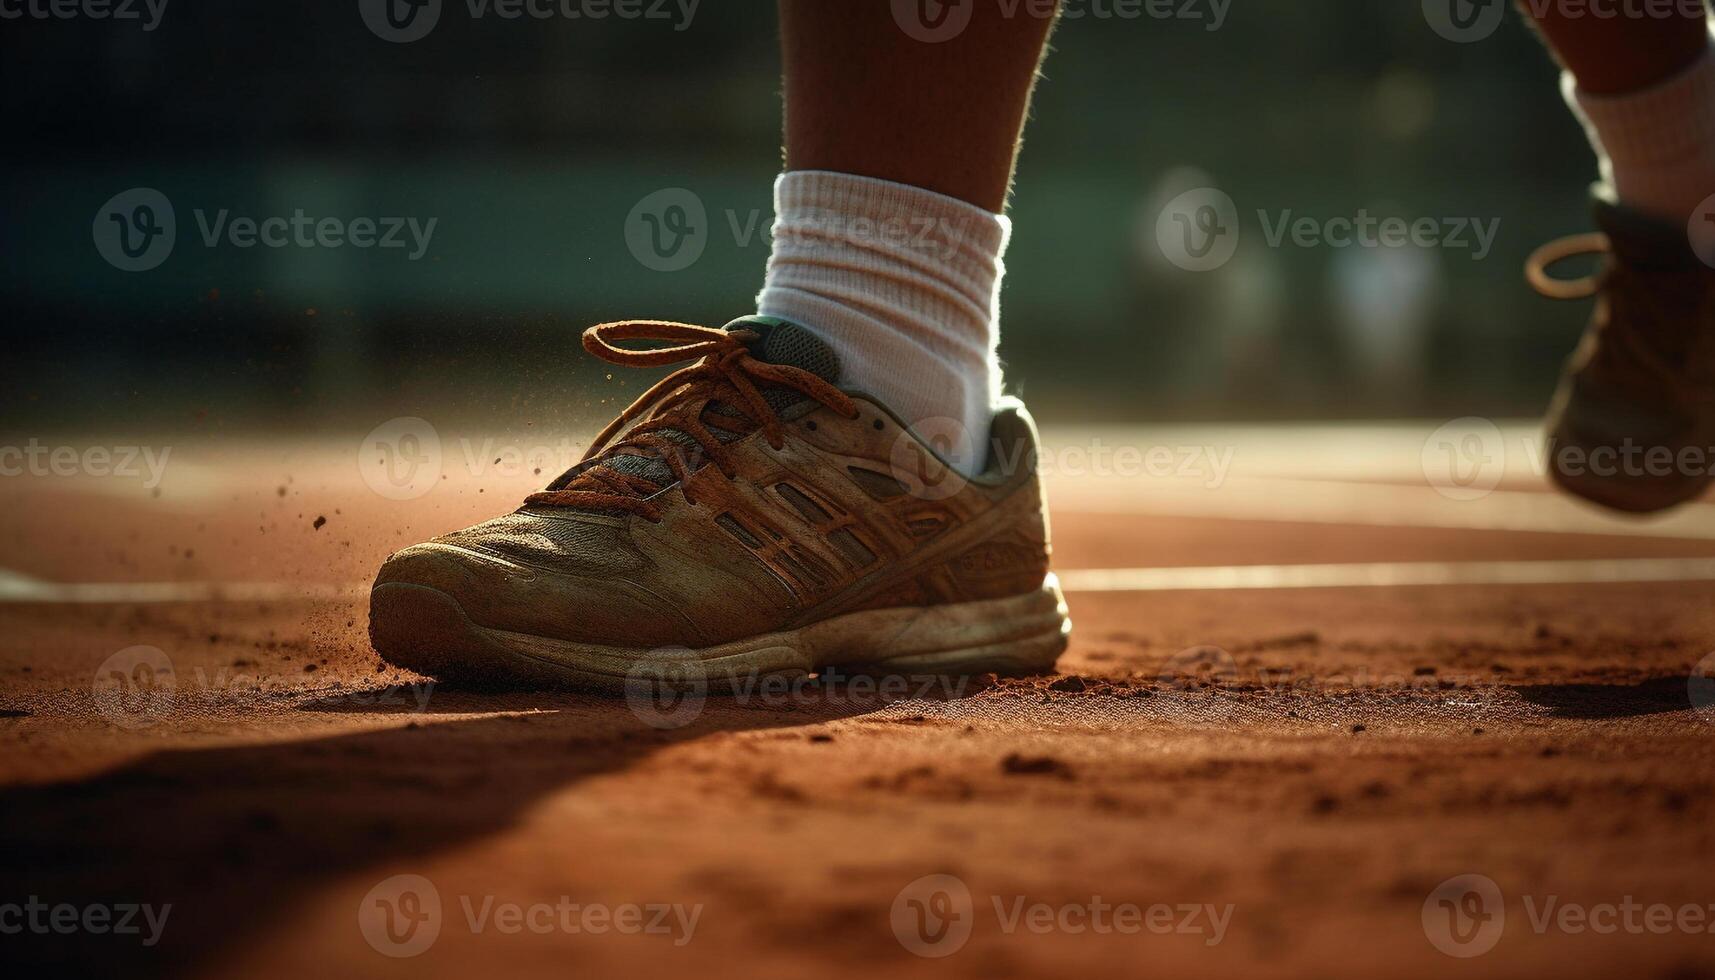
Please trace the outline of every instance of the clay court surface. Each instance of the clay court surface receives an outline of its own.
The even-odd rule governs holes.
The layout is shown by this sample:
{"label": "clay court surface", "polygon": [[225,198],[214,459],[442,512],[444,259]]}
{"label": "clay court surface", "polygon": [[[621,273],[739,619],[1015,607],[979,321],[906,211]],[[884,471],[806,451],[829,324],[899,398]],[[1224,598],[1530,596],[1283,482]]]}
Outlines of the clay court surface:
{"label": "clay court surface", "polygon": [[[389,550],[510,508],[547,476],[489,463],[480,432],[442,431],[444,479],[421,498],[394,501],[369,489],[357,468],[360,433],[315,441],[191,438],[175,443],[158,495],[134,479],[18,475],[0,481],[0,745],[0,902],[172,905],[157,942],[90,933],[0,935],[6,961],[213,976],[870,976],[1709,976],[1715,968],[1715,687],[1715,504],[1697,503],[1660,522],[1613,520],[1546,492],[1525,454],[1530,431],[1507,428],[1506,474],[1491,492],[1443,494],[1426,482],[1421,452],[1432,425],[1048,432],[1054,446],[1230,447],[1227,472],[1111,472],[1062,454],[1050,479],[1056,553],[1075,627],[1058,675],[882,689],[844,678],[706,701],[687,725],[657,728],[625,698],[567,692],[461,692],[383,666],[367,644],[365,582]],[[1505,922],[1488,952],[1456,959],[1432,943],[1433,922],[1469,906],[1438,906],[1432,892],[1466,873],[1491,878],[1500,894],[1465,925]],[[172,684],[161,697],[97,700],[98,667],[138,644],[170,660]],[[1627,905],[1674,909],[1669,928],[1585,928],[1543,910]],[[1148,926],[1097,931],[1083,908],[1134,905]],[[599,928],[581,910],[634,906],[651,929]],[[426,920],[423,899],[400,874],[428,880],[442,911]],[[391,939],[364,934],[380,908],[400,915]],[[912,884],[928,874],[954,875],[971,897],[943,886]]]}

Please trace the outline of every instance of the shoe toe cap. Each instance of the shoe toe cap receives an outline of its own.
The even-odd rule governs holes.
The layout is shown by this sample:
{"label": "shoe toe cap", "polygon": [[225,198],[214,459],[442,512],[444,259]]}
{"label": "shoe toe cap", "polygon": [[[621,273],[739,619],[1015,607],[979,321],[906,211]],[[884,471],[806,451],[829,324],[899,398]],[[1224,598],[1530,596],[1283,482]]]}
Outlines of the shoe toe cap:
{"label": "shoe toe cap", "polygon": [[682,618],[665,603],[638,584],[621,577],[597,578],[564,574],[522,564],[496,554],[437,541],[406,547],[388,558],[377,575],[371,596],[395,589],[429,589],[448,597],[474,626],[594,645],[628,647],[660,645],[683,633]]}

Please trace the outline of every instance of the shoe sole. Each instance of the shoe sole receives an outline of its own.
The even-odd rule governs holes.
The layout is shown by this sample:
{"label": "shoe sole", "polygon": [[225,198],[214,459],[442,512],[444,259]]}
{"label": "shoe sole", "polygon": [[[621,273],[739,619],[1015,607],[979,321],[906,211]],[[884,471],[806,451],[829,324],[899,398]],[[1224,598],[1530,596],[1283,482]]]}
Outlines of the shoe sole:
{"label": "shoe sole", "polygon": [[1071,623],[1057,579],[1051,572],[1036,591],[1006,598],[924,607],[905,607],[849,613],[793,630],[772,632],[700,649],[678,647],[632,648],[586,644],[481,626],[471,621],[452,596],[427,586],[387,582],[371,592],[370,636],[375,650],[388,662],[440,680],[480,686],[526,685],[621,690],[639,681],[692,679],[715,690],[730,690],[766,675],[802,676],[835,666],[857,673],[907,675],[1031,674],[1049,671],[1066,646]]}

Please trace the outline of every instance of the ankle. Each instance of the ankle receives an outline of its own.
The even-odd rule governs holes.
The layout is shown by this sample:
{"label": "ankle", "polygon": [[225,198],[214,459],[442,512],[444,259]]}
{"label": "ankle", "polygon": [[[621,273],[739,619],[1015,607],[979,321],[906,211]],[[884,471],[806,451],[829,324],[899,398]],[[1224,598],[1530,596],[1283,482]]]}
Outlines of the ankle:
{"label": "ankle", "polygon": [[983,468],[988,426],[1002,385],[998,360],[998,293],[1010,224],[1004,216],[928,190],[862,176],[821,171],[783,173],[777,182],[773,251],[757,308],[761,314],[791,320],[818,334],[836,350],[842,360],[842,386],[867,392],[883,402],[922,437],[935,441],[968,476]]}
{"label": "ankle", "polygon": [[1579,89],[1568,74],[1563,83],[1567,101],[1584,124],[1599,161],[1603,179],[1614,199],[1631,208],[1677,222],[1686,222],[1703,201],[1715,193],[1715,49],[1710,47],[1686,69],[1655,85],[1623,95],[1593,95]]}

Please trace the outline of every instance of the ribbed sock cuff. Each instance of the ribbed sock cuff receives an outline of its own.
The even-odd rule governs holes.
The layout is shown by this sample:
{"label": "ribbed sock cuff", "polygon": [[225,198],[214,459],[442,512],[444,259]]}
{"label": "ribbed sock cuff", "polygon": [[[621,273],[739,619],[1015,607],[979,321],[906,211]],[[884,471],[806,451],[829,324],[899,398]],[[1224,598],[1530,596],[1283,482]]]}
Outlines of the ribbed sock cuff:
{"label": "ribbed sock cuff", "polygon": [[1713,43],[1695,63],[1665,81],[1640,91],[1611,97],[1582,93],[1569,73],[1563,75],[1563,94],[1583,123],[1601,164],[1602,176],[1615,198],[1628,206],[1683,222],[1702,201],[1715,192],[1715,47]]}
{"label": "ribbed sock cuff", "polygon": [[844,383],[876,395],[911,425],[950,418],[970,431],[953,450],[960,468],[972,473],[982,466],[974,448],[986,443],[987,426],[1000,391],[1000,371],[996,360],[998,292],[1004,269],[1001,256],[1010,236],[1010,220],[975,205],[925,189],[864,176],[822,171],[793,171],[781,175],[775,186],[776,218],[766,284],[758,298],[758,312],[791,320],[821,335],[841,356]]}

